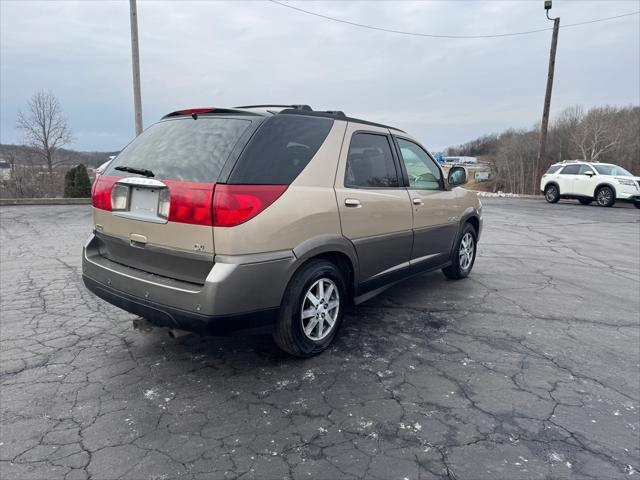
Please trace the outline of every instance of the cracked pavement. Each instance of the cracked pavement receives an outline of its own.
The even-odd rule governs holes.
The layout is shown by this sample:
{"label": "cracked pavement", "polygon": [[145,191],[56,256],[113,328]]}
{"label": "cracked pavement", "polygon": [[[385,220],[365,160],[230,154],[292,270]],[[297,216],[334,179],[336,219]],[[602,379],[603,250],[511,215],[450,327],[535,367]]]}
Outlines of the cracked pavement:
{"label": "cracked pavement", "polygon": [[574,202],[550,205],[538,200],[483,199],[485,226],[474,271],[466,281],[450,282],[439,271],[413,278],[349,312],[333,347],[315,359],[297,360],[279,352],[268,336],[191,337],[173,341],[161,329],[145,335],[131,329],[132,317],[85,291],[80,278],[81,247],[91,228],[89,206],[4,207],[0,209],[1,308],[0,323],[0,477],[4,479],[274,479],[278,478],[463,479],[601,479],[640,478],[640,215],[636,209],[582,206]]}

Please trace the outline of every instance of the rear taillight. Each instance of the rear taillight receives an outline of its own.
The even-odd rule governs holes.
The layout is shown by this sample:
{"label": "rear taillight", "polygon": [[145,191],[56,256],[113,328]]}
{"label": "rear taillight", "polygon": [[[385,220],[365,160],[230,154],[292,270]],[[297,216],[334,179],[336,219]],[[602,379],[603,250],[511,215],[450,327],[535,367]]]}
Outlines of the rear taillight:
{"label": "rear taillight", "polygon": [[[163,180],[167,187],[159,190],[157,215],[171,222],[175,222],[209,226],[231,227],[244,223],[258,215],[276,201],[287,190],[287,185],[234,185],[173,181]],[[92,205],[96,208],[109,211],[127,210],[129,206],[129,186],[115,184],[122,178],[100,175],[93,184]]]}
{"label": "rear taillight", "polygon": [[111,196],[113,187],[116,182],[122,178],[120,177],[100,175],[93,184],[92,191],[92,206],[99,209],[110,211],[112,210],[112,200]]}
{"label": "rear taillight", "polygon": [[167,208],[166,204],[169,203],[168,210],[168,220],[174,222],[213,226],[212,211],[212,201],[214,188],[214,184],[206,183],[171,181],[163,181],[168,187],[168,198],[164,199],[164,206],[162,193],[160,199],[158,212],[161,216],[165,213]]}
{"label": "rear taillight", "polygon": [[213,222],[214,226],[225,227],[232,227],[243,223],[253,218],[263,211],[279,198],[287,188],[287,185],[230,185],[220,184],[215,187],[213,202]]}

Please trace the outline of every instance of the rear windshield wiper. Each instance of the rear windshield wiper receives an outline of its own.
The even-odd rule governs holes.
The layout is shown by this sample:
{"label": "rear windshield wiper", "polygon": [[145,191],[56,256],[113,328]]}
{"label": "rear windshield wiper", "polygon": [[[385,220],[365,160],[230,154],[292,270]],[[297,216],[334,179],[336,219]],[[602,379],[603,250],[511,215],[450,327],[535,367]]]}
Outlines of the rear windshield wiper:
{"label": "rear windshield wiper", "polygon": [[136,174],[142,175],[148,177],[155,177],[154,173],[150,170],[146,169],[141,169],[132,167],[124,166],[118,166],[114,168],[116,169],[115,170],[123,171]]}

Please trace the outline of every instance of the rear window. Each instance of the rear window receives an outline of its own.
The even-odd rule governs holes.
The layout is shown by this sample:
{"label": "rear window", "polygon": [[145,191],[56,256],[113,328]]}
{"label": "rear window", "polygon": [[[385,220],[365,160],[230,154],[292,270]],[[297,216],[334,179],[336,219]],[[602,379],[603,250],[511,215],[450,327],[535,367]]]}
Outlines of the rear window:
{"label": "rear window", "polygon": [[549,167],[549,168],[546,172],[546,174],[553,174],[559,171],[562,166],[563,165],[553,165]]}
{"label": "rear window", "polygon": [[201,116],[196,120],[188,118],[160,122],[151,126],[125,148],[108,168],[106,175],[129,176],[134,174],[115,170],[115,167],[122,166],[151,170],[154,174],[154,178],[181,181],[212,183],[217,181],[219,173],[234,147],[251,122],[247,120],[230,118],[218,118]]}
{"label": "rear window", "polygon": [[309,117],[300,115],[288,115],[284,114],[269,118],[262,124],[243,152],[229,179],[228,184],[239,184],[288,185],[299,175],[316,153],[326,138],[333,124],[333,120],[328,118]]}

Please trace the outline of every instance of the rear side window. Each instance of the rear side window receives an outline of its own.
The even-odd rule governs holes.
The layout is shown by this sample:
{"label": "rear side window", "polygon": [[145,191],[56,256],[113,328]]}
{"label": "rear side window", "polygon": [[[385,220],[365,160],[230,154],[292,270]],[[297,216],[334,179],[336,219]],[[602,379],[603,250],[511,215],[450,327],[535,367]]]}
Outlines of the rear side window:
{"label": "rear side window", "polygon": [[549,168],[546,172],[546,174],[553,174],[558,172],[562,166],[560,165],[553,165],[549,167]]}
{"label": "rear side window", "polygon": [[559,173],[564,174],[578,174],[580,167],[580,165],[575,164],[577,165],[571,165],[565,166],[563,170]]}
{"label": "rear side window", "polygon": [[151,126],[126,147],[108,167],[106,174],[118,176],[133,176],[134,174],[115,170],[115,167],[124,166],[152,171],[155,179],[162,179],[193,182],[212,183],[217,181],[219,173],[234,147],[251,122],[247,120],[230,118],[214,118],[200,115],[196,121],[191,118],[163,121]]}
{"label": "rear side window", "polygon": [[275,185],[288,185],[300,174],[316,153],[326,138],[333,124],[333,119],[284,114],[272,117],[266,120],[260,127],[243,152],[231,174],[228,183],[232,184]]}
{"label": "rear side window", "polygon": [[398,187],[399,183],[388,137],[384,135],[364,133],[355,133],[352,137],[348,153],[345,177],[345,186],[356,188],[379,188]]}

